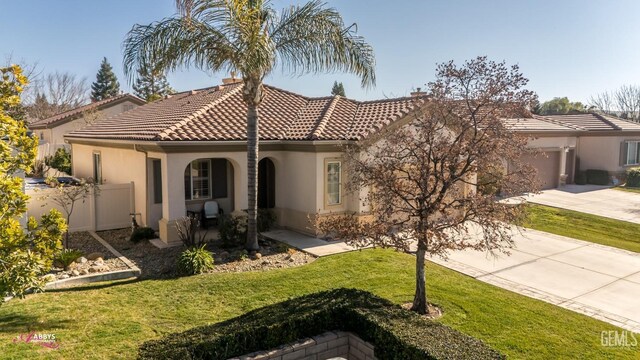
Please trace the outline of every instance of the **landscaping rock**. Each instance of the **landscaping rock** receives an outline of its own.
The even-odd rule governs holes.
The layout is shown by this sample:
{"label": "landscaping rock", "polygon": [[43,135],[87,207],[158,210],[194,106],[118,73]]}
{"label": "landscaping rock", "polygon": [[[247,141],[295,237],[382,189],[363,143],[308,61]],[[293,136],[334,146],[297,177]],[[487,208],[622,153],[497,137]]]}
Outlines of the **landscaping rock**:
{"label": "landscaping rock", "polygon": [[87,258],[86,258],[83,256],[79,258],[75,261],[79,263],[79,264],[83,264],[87,262],[88,261]]}
{"label": "landscaping rock", "polygon": [[66,279],[70,277],[69,274],[65,274],[67,273],[60,275],[59,278],[62,279]]}
{"label": "landscaping rock", "polygon": [[72,276],[79,276],[80,274],[81,273],[77,270],[72,270],[71,273]]}
{"label": "landscaping rock", "polygon": [[252,259],[257,260],[262,258],[262,254],[258,252],[257,252],[253,254]]}
{"label": "landscaping rock", "polygon": [[88,269],[80,269],[79,271],[79,275],[85,275],[89,274],[89,273]]}
{"label": "landscaping rock", "polygon": [[100,265],[98,266],[104,265],[104,261],[103,258],[100,257],[98,258],[94,261],[94,265]]}
{"label": "landscaping rock", "polygon": [[98,258],[102,258],[105,256],[102,253],[98,252],[93,252],[86,256],[87,259],[90,260],[97,260]]}

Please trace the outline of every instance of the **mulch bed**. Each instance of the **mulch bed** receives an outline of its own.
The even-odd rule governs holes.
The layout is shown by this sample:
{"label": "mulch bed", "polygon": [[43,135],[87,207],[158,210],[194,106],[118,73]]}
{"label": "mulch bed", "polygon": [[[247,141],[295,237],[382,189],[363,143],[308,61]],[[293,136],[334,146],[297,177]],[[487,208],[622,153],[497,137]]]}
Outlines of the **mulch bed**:
{"label": "mulch bed", "polygon": [[[252,255],[244,253],[241,246],[233,248],[224,248],[218,240],[214,240],[208,243],[206,248],[214,254],[214,269],[210,272],[232,272],[261,271],[299,266],[312,262],[316,258],[308,254],[296,250],[278,242],[262,239],[260,243],[260,249],[259,254]],[[176,276],[176,262],[180,253],[186,249],[183,245],[169,248],[161,249],[146,241],[134,243],[129,240],[131,232],[129,228],[116,230],[102,231],[97,234],[135,264],[141,271],[141,278],[170,278]]]}

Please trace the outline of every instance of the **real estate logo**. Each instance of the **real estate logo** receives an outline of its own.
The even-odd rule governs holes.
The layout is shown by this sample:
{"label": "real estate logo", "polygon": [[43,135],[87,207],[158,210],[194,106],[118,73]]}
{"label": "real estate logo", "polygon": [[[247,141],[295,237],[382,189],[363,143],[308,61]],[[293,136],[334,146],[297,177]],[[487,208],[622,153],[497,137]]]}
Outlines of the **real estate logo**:
{"label": "real estate logo", "polygon": [[13,343],[17,343],[21,342],[28,343],[51,349],[58,349],[60,345],[56,342],[56,338],[55,334],[49,333],[42,333],[30,332],[32,333],[22,334],[13,339]]}
{"label": "real estate logo", "polygon": [[627,331],[601,331],[601,345],[607,347],[635,347],[638,345],[638,341],[633,332]]}

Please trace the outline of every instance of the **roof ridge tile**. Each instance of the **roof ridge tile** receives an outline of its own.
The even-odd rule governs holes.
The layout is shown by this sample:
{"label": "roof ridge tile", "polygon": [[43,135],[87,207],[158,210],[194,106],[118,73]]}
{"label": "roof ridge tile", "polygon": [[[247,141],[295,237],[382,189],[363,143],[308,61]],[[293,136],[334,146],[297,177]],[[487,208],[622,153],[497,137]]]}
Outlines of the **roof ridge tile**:
{"label": "roof ridge tile", "polygon": [[311,140],[315,140],[319,139],[336,106],[340,99],[340,95],[335,95],[331,101],[326,105],[323,116],[320,118],[310,136]]}

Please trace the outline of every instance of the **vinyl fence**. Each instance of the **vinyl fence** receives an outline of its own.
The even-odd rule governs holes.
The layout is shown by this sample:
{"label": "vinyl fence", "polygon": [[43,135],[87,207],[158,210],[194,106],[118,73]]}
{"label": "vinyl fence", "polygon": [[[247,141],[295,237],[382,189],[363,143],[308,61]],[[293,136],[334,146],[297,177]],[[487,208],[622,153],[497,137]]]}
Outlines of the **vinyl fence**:
{"label": "vinyl fence", "polygon": [[[100,185],[100,190],[99,195],[90,195],[84,202],[80,200],[76,202],[69,223],[69,231],[71,232],[95,230],[96,231],[116,229],[128,227],[131,225],[130,213],[134,212],[135,207],[134,200],[134,182],[126,184],[108,184]],[[65,215],[64,211],[51,201],[50,196],[56,190],[52,189],[33,189],[25,191],[30,197],[27,212],[27,216],[32,216],[38,219],[44,214],[54,207],[61,211]]]}

